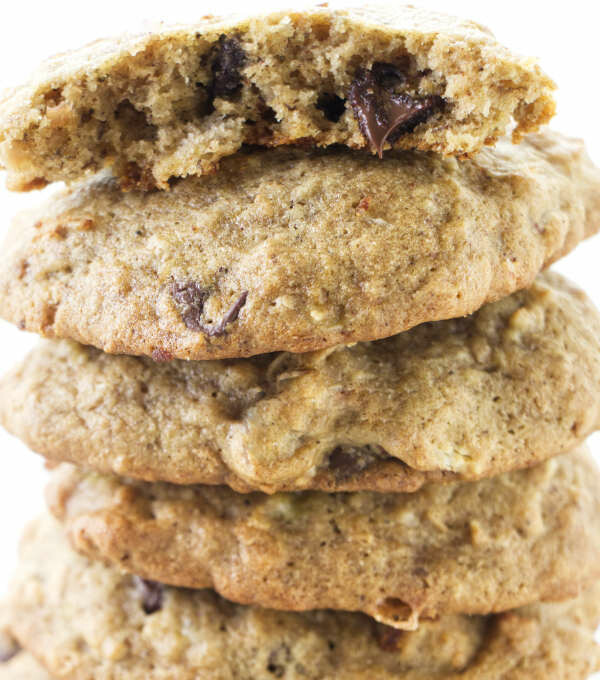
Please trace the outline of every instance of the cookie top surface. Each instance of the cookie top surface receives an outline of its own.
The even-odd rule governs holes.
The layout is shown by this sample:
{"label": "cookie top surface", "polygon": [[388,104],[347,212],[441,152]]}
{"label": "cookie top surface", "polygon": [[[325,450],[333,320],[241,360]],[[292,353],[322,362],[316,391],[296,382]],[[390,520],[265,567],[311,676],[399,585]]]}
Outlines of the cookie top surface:
{"label": "cookie top surface", "polygon": [[469,317],[426,324],[387,339],[298,355],[283,353],[246,359],[197,362],[175,361],[158,363],[146,358],[109,355],[68,341],[45,341],[0,381],[0,423],[51,460],[68,461],[130,477],[178,483],[227,484],[238,491],[261,490],[267,492],[294,489],[412,491],[426,482],[453,478],[476,479],[530,465],[573,448],[600,425],[600,317],[588,299],[558,274],[544,273],[529,288],[485,306]]}
{"label": "cookie top surface", "polygon": [[214,171],[220,159],[237,151],[244,143],[271,146],[293,143],[322,146],[337,144],[380,151],[391,143],[399,148],[429,150],[455,155],[470,154],[500,138],[514,123],[515,140],[546,122],[554,115],[553,84],[532,59],[519,57],[498,44],[489,31],[476,24],[406,6],[392,9],[336,11],[323,8],[302,12],[279,12],[263,17],[204,20],[195,25],[159,29],[139,35],[97,41],[80,50],[59,55],[47,61],[26,85],[5,92],[0,100],[0,160],[9,171],[9,185],[17,189],[31,189],[56,180],[73,180],[110,164],[126,186],[167,187],[170,178]]}
{"label": "cookie top surface", "polygon": [[382,159],[342,150],[317,153],[283,150],[257,152],[228,159],[216,176],[183,179],[168,192],[123,192],[110,180],[94,180],[53,198],[35,212],[22,215],[13,223],[0,257],[0,314],[23,328],[50,336],[70,338],[111,352],[191,359],[241,357],[282,350],[300,352],[390,336],[423,322],[458,317],[530,284],[539,270],[566,253],[600,226],[600,172],[591,164],[581,143],[550,132],[528,137],[520,146],[504,144],[465,163],[431,154],[405,152]]}
{"label": "cookie top surface", "polygon": [[194,680],[203,674],[213,680],[270,680],[274,677],[357,680],[367,678],[414,680],[450,679],[477,680],[490,677],[506,680],[534,680],[550,677],[557,680],[582,680],[598,666],[599,658],[592,634],[600,616],[600,598],[596,588],[575,600],[559,604],[534,605],[500,615],[485,617],[450,616],[422,624],[416,632],[393,631],[359,614],[326,612],[286,613],[228,603],[209,591],[180,590],[142,581],[71,552],[58,526],[45,520],[30,527],[23,542],[21,562],[11,589],[12,626],[22,645],[34,652],[52,672],[67,680],[168,679]]}
{"label": "cookie top surface", "polygon": [[600,575],[600,472],[587,452],[577,451],[525,470],[509,473],[485,481],[430,485],[412,494],[341,493],[314,492],[240,495],[226,488],[136,483],[62,464],[54,473],[47,495],[52,510],[66,525],[75,547],[92,556],[149,579],[190,588],[213,587],[228,600],[282,610],[332,609],[364,612],[396,628],[414,629],[421,619],[456,613],[483,614],[510,609],[541,600],[557,600],[576,595]]}

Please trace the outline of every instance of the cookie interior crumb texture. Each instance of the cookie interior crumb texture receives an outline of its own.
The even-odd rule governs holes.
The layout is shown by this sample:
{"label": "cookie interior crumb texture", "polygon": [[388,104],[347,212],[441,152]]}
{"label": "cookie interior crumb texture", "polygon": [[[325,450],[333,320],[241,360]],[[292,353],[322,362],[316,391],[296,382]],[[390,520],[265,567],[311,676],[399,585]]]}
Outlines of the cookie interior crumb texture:
{"label": "cookie interior crumb texture", "polygon": [[291,143],[324,146],[339,143],[380,153],[392,143],[396,148],[429,150],[461,156],[493,143],[511,128],[514,141],[548,121],[554,113],[553,84],[532,59],[517,56],[498,44],[489,31],[477,24],[407,6],[390,9],[335,11],[322,8],[304,12],[279,12],[262,17],[224,20],[208,18],[195,25],[95,42],[79,51],[61,54],[47,61],[27,84],[4,93],[0,103],[0,160],[9,171],[9,187],[22,190],[37,188],[56,180],[73,180],[111,164],[124,187],[168,188],[170,178],[214,172],[220,159],[237,151],[244,144],[275,146]]}

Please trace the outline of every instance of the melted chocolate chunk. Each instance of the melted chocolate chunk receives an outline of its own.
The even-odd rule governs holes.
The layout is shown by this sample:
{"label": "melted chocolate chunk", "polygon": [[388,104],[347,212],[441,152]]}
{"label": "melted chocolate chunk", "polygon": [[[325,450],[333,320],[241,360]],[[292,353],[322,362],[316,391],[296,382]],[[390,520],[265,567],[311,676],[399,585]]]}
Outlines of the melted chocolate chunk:
{"label": "melted chocolate chunk", "polygon": [[338,481],[342,481],[350,479],[367,468],[376,461],[390,457],[383,448],[376,446],[353,447],[349,446],[338,446],[329,455],[327,464],[330,470],[334,472]]}
{"label": "melted chocolate chunk", "polygon": [[319,96],[316,107],[323,112],[326,119],[332,122],[338,122],[345,111],[346,104],[346,100],[332,93],[324,93]]}
{"label": "melted chocolate chunk", "polygon": [[349,478],[361,471],[362,467],[358,458],[352,453],[339,447],[332,451],[329,457],[329,468],[336,473],[336,477],[341,480]]}
{"label": "melted chocolate chunk", "polygon": [[402,72],[391,64],[375,63],[371,70],[359,69],[349,91],[349,100],[363,135],[381,158],[386,141],[392,143],[402,135],[412,131],[418,125],[424,122],[443,106],[443,100],[438,96],[429,96],[417,99],[402,91],[406,83],[406,79]]}
{"label": "melted chocolate chunk", "polygon": [[164,585],[158,582],[147,580],[134,576],[135,585],[142,597],[142,607],[145,613],[149,615],[159,611],[162,607],[163,601]]}
{"label": "melted chocolate chunk", "polygon": [[216,46],[216,53],[212,65],[212,74],[213,78],[212,87],[212,93],[213,97],[227,98],[235,95],[242,88],[242,78],[240,72],[246,61],[246,55],[236,39],[221,35]]}
{"label": "melted chocolate chunk", "polygon": [[204,323],[202,319],[204,311],[204,306],[210,295],[210,291],[192,280],[188,282],[175,282],[171,285],[170,292],[172,297],[179,308],[182,320],[190,330],[199,331],[208,336],[215,337],[223,335],[226,331],[226,327],[237,319],[242,308],[246,303],[248,292],[244,291],[219,322],[211,326]]}
{"label": "melted chocolate chunk", "polygon": [[376,624],[375,635],[378,645],[382,651],[393,652],[397,650],[400,641],[404,635],[404,631],[400,630],[381,624]]}
{"label": "melted chocolate chunk", "polygon": [[199,331],[203,329],[202,317],[205,303],[210,295],[209,290],[192,281],[186,282],[175,282],[171,285],[170,292],[173,299],[178,306],[183,322],[190,330]]}

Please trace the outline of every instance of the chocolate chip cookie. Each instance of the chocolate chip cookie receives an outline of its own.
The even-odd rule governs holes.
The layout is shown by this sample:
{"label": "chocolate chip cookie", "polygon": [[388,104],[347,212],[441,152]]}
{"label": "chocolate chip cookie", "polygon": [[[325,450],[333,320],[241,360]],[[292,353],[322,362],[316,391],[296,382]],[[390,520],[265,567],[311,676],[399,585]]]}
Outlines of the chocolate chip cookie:
{"label": "chocolate chip cookie", "polygon": [[0,255],[0,314],[22,328],[54,337],[66,337],[114,353],[153,355],[157,360],[243,357],[280,350],[300,352],[391,336],[423,322],[462,316],[530,284],[539,270],[563,255],[600,227],[600,172],[590,163],[581,143],[551,132],[528,137],[520,146],[504,143],[465,163],[431,154],[405,152],[379,159],[341,149],[318,154],[278,149],[228,158],[216,176],[183,179],[168,192],[122,192],[111,179],[95,180],[69,190],[16,220]]}
{"label": "chocolate chip cookie", "polygon": [[323,146],[341,144],[378,153],[391,146],[460,155],[472,153],[504,134],[514,121],[513,138],[517,140],[549,120],[554,113],[553,84],[532,59],[515,55],[499,44],[488,30],[472,23],[410,7],[397,6],[393,9],[336,11],[323,7],[301,12],[279,12],[266,16],[223,20],[207,17],[198,23],[96,42],[75,52],[60,54],[46,62],[27,84],[5,93],[0,101],[0,162],[9,170],[9,186],[21,190],[39,187],[54,180],[73,180],[110,164],[124,187],[167,188],[171,178],[214,172],[220,159],[237,151],[244,144],[275,146],[292,143]]}
{"label": "chocolate chip cookie", "polygon": [[592,635],[600,617],[600,593],[597,586],[571,601],[558,604],[537,604],[495,616],[446,616],[434,621],[424,621],[416,632],[399,631],[377,623],[363,615],[325,611],[306,613],[279,612],[228,603],[209,591],[177,589],[150,583],[72,553],[57,526],[46,520],[30,527],[22,545],[21,562],[11,589],[11,624],[18,640],[47,666],[50,672],[66,680],[194,680],[201,676],[217,680],[271,680],[279,677],[288,679],[351,680],[480,680],[485,677],[512,680],[583,680],[600,666],[600,656]]}
{"label": "chocolate chip cookie", "polygon": [[228,600],[287,611],[321,609],[362,611],[393,627],[414,630],[422,619],[457,613],[486,614],[545,600],[558,600],[573,596],[600,576],[600,472],[588,453],[582,449],[528,469],[473,483],[431,484],[414,494],[334,493],[313,492],[241,495],[224,488],[141,483],[103,475],[62,463],[54,473],[47,495],[52,511],[66,524],[74,546],[91,557],[112,562],[120,568],[160,582],[192,588],[214,588]]}
{"label": "chocolate chip cookie", "polygon": [[96,349],[64,341],[45,342],[0,381],[0,423],[49,459],[73,462],[135,478],[183,483],[227,484],[239,491],[262,490],[266,492],[294,489],[412,491],[427,481],[480,478],[531,465],[574,447],[600,425],[600,316],[586,297],[557,274],[545,273],[528,289],[488,305],[469,317],[426,324],[388,339],[305,354],[279,353],[247,359],[198,362],[164,361],[104,354]]}

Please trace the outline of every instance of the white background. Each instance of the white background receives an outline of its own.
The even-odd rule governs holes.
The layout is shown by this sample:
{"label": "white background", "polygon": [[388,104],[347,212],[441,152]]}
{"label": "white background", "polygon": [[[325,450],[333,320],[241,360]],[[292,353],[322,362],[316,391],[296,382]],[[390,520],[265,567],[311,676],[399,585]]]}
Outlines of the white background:
{"label": "white background", "polygon": [[[480,0],[413,0],[414,4],[470,18],[491,27],[502,42],[521,53],[538,57],[543,67],[558,83],[558,114],[552,125],[564,132],[585,138],[592,158],[600,164],[600,133],[598,121],[600,116],[600,48],[598,32],[599,7],[594,1],[572,0],[568,2],[517,1],[487,2]],[[18,84],[47,55],[78,46],[93,39],[127,30],[145,28],[157,21],[173,22],[231,10],[286,8],[287,3],[268,0],[256,2],[253,9],[247,1],[223,0],[217,5],[209,2],[177,0],[102,0],[96,3],[77,0],[30,1],[3,3],[0,31],[0,87]],[[45,474],[41,460],[13,438],[0,431],[0,516],[2,524],[2,540],[0,544],[0,592],[15,564],[15,548],[23,523],[41,510]],[[600,306],[600,237],[584,244],[555,267],[584,288]],[[0,321],[0,372],[18,360],[35,343],[35,339]],[[0,238],[15,211],[36,204],[42,197],[39,192],[19,195],[0,189]],[[592,447],[600,453],[600,435],[591,439]]]}

